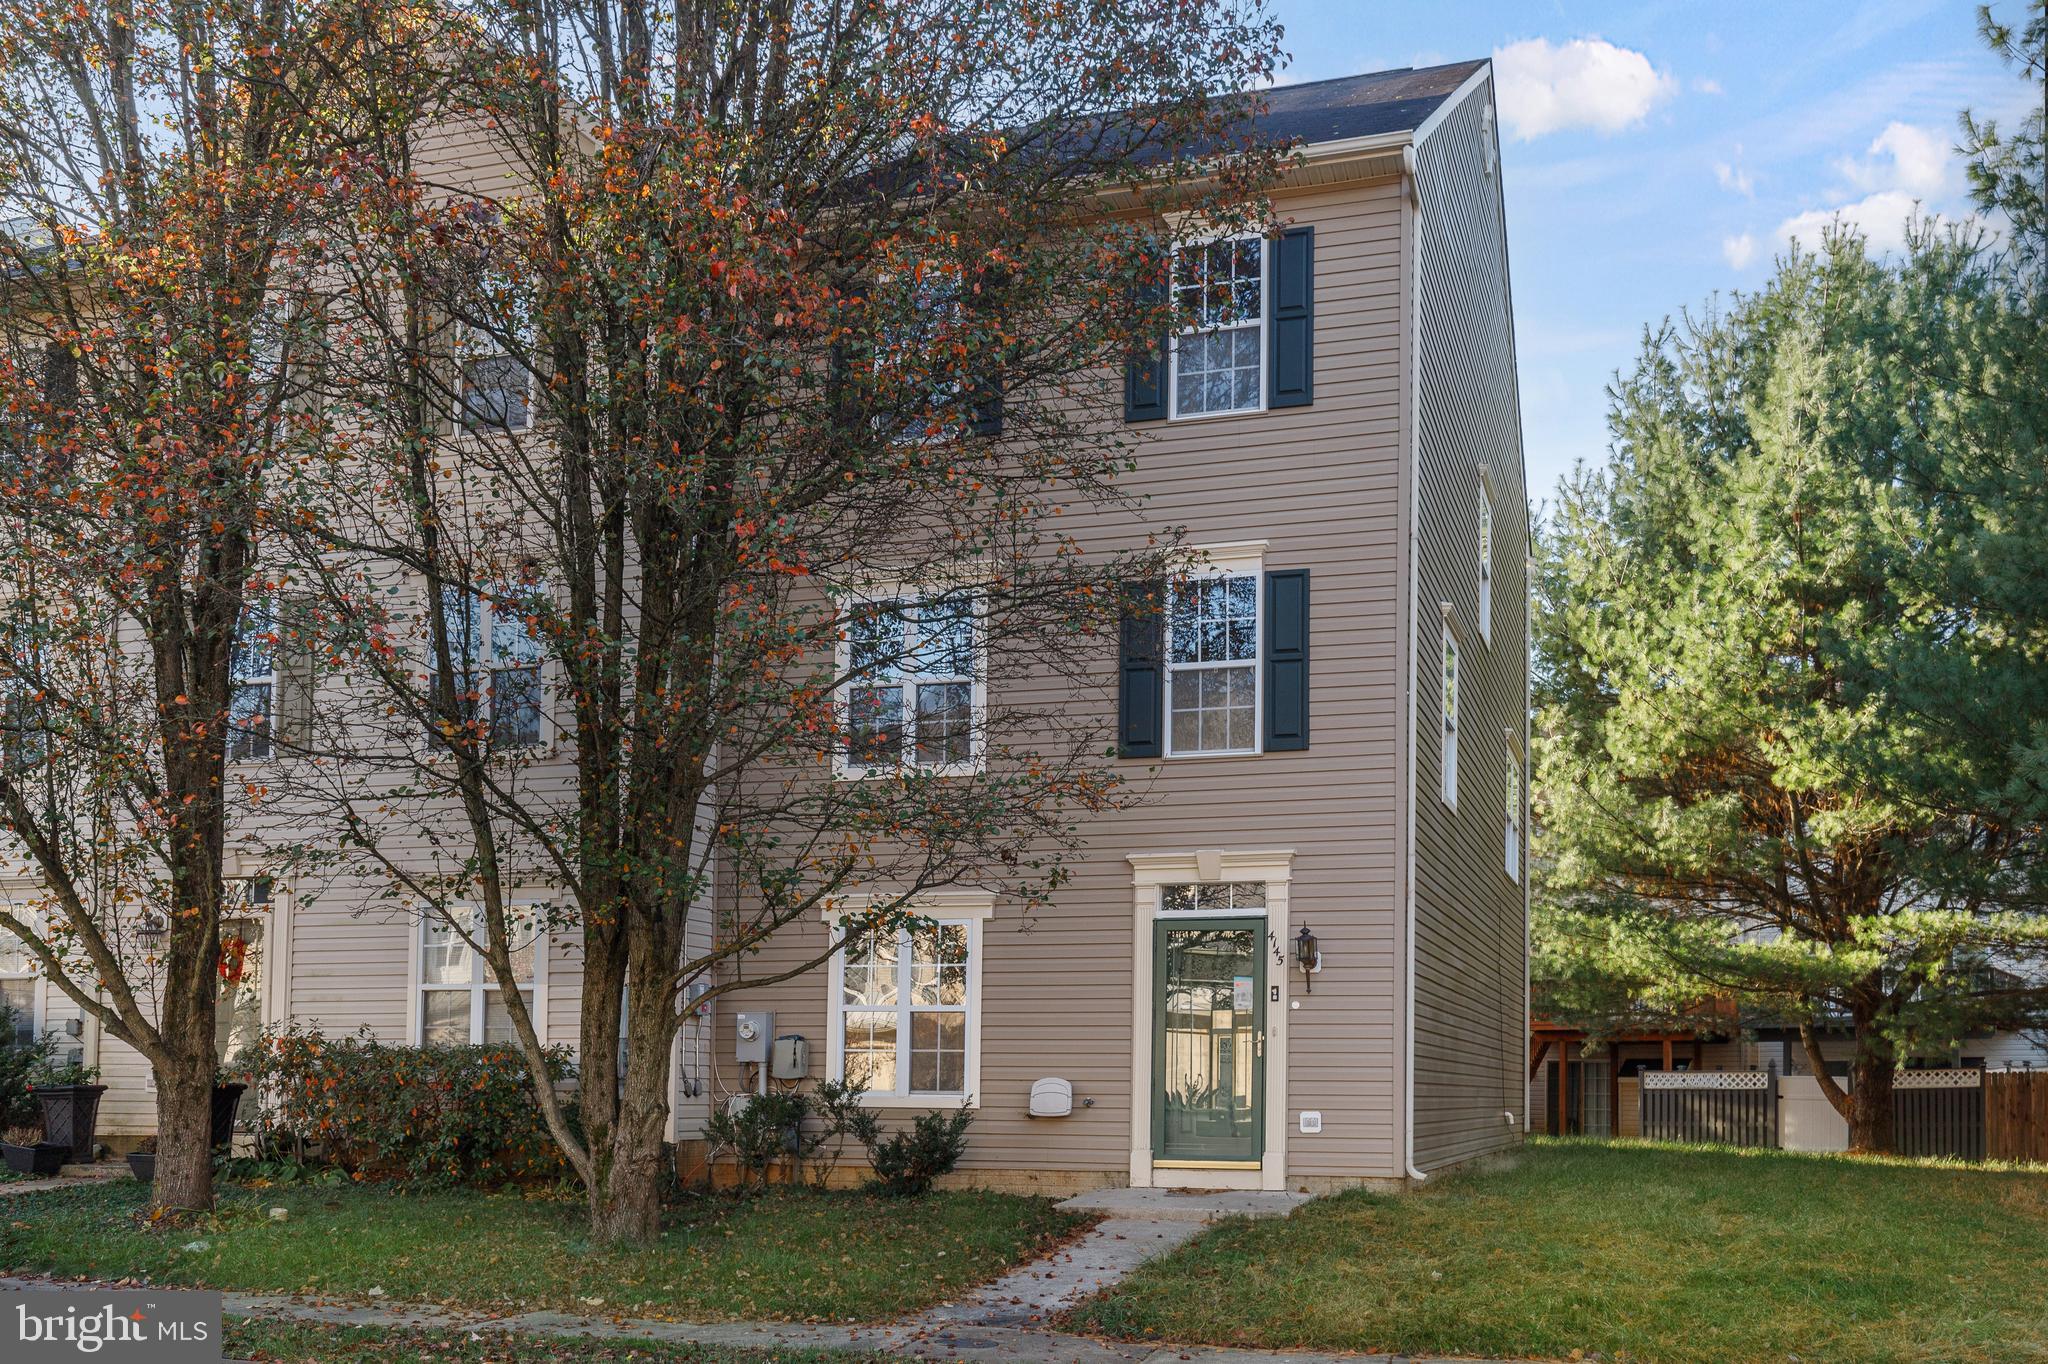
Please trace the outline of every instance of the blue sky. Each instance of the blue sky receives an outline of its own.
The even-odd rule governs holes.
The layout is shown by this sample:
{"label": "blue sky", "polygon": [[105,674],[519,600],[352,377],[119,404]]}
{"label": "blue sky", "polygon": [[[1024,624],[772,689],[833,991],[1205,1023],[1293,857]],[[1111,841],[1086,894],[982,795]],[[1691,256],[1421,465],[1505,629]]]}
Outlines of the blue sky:
{"label": "blue sky", "polygon": [[[2010,115],[2025,108],[2028,91],[1977,42],[1973,4],[1960,0],[1852,0],[1614,3],[1555,0],[1363,4],[1355,0],[1276,0],[1293,63],[1282,80],[1306,80],[1492,55],[1499,67],[1503,157],[1531,499],[1545,500],[1575,461],[1605,458],[1605,387],[1614,371],[1633,362],[1645,325],[1763,281],[1791,233],[1811,242],[1837,211],[1862,225],[1875,246],[1895,242],[1912,203],[1954,216],[1968,211],[1960,164],[1952,152],[1960,107]],[[2018,15],[2021,0],[1997,0],[1996,9]]]}

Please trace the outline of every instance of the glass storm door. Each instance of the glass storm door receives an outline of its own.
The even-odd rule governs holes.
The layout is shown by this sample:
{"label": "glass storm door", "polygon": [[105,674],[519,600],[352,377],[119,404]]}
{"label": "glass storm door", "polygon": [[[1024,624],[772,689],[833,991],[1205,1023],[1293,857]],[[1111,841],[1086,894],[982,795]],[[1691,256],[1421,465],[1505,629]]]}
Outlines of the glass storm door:
{"label": "glass storm door", "polygon": [[1155,1159],[1224,1165],[1257,1163],[1262,1155],[1265,1010],[1264,920],[1206,920],[1158,923],[1155,944],[1156,964],[1153,1121]]}

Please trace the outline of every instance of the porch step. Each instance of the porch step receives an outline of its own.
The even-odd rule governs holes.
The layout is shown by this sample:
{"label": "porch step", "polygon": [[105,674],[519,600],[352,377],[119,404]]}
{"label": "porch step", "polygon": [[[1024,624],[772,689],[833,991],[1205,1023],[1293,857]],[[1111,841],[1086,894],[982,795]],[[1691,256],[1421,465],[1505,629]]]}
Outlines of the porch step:
{"label": "porch step", "polygon": [[123,1161],[89,1163],[68,1163],[60,1167],[59,1177],[70,1179],[97,1179],[132,1178],[132,1173],[129,1166]]}
{"label": "porch step", "polygon": [[1312,1197],[1308,1194],[1282,1191],[1247,1191],[1145,1188],[1105,1188],[1075,1196],[1059,1205],[1064,1209],[1100,1213],[1114,1218],[1178,1222],[1211,1223],[1232,1217],[1283,1218]]}

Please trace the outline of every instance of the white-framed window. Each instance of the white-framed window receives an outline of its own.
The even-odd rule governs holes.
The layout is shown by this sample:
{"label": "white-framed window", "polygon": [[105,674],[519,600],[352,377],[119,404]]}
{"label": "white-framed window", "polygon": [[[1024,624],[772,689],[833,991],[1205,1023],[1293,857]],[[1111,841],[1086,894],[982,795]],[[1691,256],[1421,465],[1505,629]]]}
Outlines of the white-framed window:
{"label": "white-framed window", "polygon": [[[535,627],[513,591],[494,594],[491,600],[456,585],[444,584],[441,590],[457,707],[465,724],[487,717],[489,746],[498,751],[533,749],[545,744],[544,646]],[[430,688],[439,675],[440,661],[430,625],[427,632],[427,675]]]}
{"label": "white-framed window", "polygon": [[458,415],[465,431],[513,433],[525,431],[531,425],[532,377],[522,361],[506,351],[497,339],[482,329],[465,325],[460,331]]}
{"label": "white-framed window", "polygon": [[1523,840],[1522,833],[1522,797],[1523,781],[1522,766],[1516,754],[1511,750],[1506,758],[1504,848],[1504,869],[1510,880],[1520,882]]}
{"label": "white-framed window", "polygon": [[14,1045],[27,1045],[38,1033],[38,976],[34,960],[25,943],[9,929],[0,928],[0,1000],[11,1012]]}
{"label": "white-framed window", "polygon": [[244,606],[231,650],[230,696],[226,753],[227,761],[261,761],[273,756],[275,749],[275,725],[278,690],[277,654],[278,638],[273,614],[267,603],[251,602]]}
{"label": "white-framed window", "polygon": [[50,702],[28,678],[14,677],[0,680],[0,762],[8,773],[18,776],[29,772],[50,757],[52,731]]}
{"label": "white-framed window", "polygon": [[1478,589],[1477,620],[1482,641],[1491,644],[1491,630],[1493,523],[1492,499],[1490,481],[1482,471],[1479,488],[1477,553]]}
{"label": "white-framed window", "polygon": [[1181,418],[1263,410],[1265,403],[1265,242],[1254,235],[1221,239],[1178,247],[1173,254],[1171,286],[1177,313],[1189,322],[1169,344],[1171,417]]}
{"label": "white-framed window", "polygon": [[979,1082],[980,978],[983,906],[968,910],[936,907],[914,926],[873,930],[853,936],[831,962],[828,1070],[831,1078],[865,1082],[868,1100],[884,1104],[955,1103],[974,1098]]}
{"label": "white-framed window", "polygon": [[1166,756],[1256,754],[1261,749],[1261,676],[1263,571],[1258,565],[1214,567],[1169,585],[1166,622],[1168,734]]}
{"label": "white-framed window", "polygon": [[1459,655],[1458,644],[1447,617],[1442,624],[1441,647],[1441,799],[1454,809],[1457,803]]}
{"label": "white-framed window", "polygon": [[964,774],[978,770],[982,752],[981,731],[986,701],[984,651],[977,617],[982,599],[976,591],[963,589],[930,593],[898,592],[848,602],[838,655],[842,740],[834,765],[841,776],[857,776],[910,768],[941,773]]}
{"label": "white-framed window", "polygon": [[1267,885],[1262,881],[1167,883],[1160,887],[1159,911],[1163,914],[1241,913],[1254,912],[1264,914],[1268,908]]}
{"label": "white-framed window", "polygon": [[[479,949],[488,939],[482,908],[458,905],[452,912],[460,916],[468,939],[440,914],[429,914],[421,920],[415,985],[418,994],[417,1039],[421,1045],[452,1045],[513,1042],[516,1036],[495,975]],[[514,908],[508,915],[512,965],[530,1011],[536,1006],[536,962],[543,953],[545,941],[532,908]]]}
{"label": "white-framed window", "polygon": [[876,422],[896,427],[893,438],[904,443],[942,439],[958,432],[964,420],[965,379],[951,367],[948,333],[957,329],[963,311],[962,284],[957,269],[932,262],[918,276],[905,297],[907,308],[903,316],[881,327],[873,365],[884,392],[894,396],[894,417],[877,416]]}

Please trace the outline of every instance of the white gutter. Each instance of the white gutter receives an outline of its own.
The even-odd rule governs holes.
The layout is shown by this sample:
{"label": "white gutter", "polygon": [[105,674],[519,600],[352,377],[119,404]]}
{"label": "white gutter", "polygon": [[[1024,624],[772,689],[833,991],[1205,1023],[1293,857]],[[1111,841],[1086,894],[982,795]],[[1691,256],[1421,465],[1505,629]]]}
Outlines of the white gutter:
{"label": "white gutter", "polygon": [[1404,900],[1403,1167],[1408,1178],[1420,1184],[1429,1177],[1415,1166],[1416,958],[1416,805],[1422,797],[1418,779],[1417,716],[1420,695],[1418,631],[1420,627],[1419,520],[1420,449],[1419,434],[1419,247],[1421,206],[1415,150],[1413,144],[1402,148],[1410,208],[1410,229],[1407,304],[1409,322],[1407,395],[1409,447],[1407,463],[1406,555],[1409,583],[1406,648],[1410,661],[1405,709],[1405,763],[1408,789],[1405,815],[1404,850],[1406,884]]}

